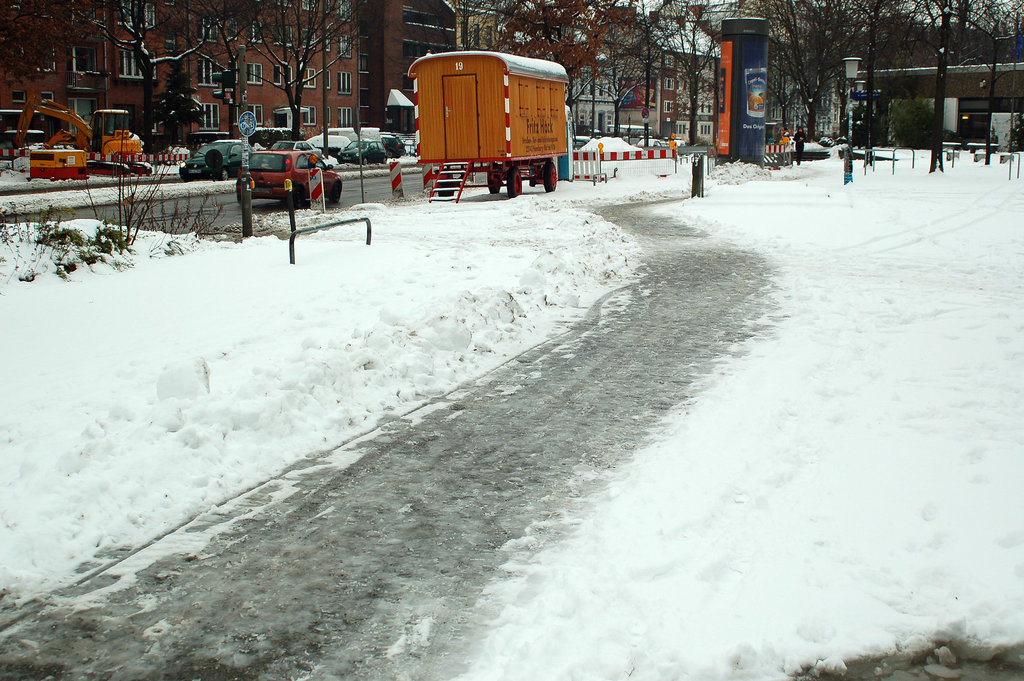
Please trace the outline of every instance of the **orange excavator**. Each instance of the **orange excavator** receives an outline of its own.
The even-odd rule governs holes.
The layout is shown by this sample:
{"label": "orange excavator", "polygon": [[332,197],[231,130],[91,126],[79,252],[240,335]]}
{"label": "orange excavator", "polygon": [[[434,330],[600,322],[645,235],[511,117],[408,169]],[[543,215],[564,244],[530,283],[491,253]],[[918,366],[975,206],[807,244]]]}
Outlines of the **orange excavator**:
{"label": "orange excavator", "polygon": [[[73,127],[74,131],[60,129],[46,144],[47,149],[30,151],[30,176],[54,179],[62,179],[84,177],[87,173],[110,174],[125,170],[137,173],[149,173],[149,166],[126,159],[122,162],[114,161],[86,162],[86,154],[92,152],[116,157],[133,155],[142,153],[142,141],[128,129],[128,111],[115,109],[104,109],[93,111],[91,118],[91,124],[70,108],[51,100],[39,100],[29,95],[21,115],[14,143],[19,147],[23,145],[33,117],[37,113],[59,119]],[[63,149],[59,147],[73,147],[73,149]]]}

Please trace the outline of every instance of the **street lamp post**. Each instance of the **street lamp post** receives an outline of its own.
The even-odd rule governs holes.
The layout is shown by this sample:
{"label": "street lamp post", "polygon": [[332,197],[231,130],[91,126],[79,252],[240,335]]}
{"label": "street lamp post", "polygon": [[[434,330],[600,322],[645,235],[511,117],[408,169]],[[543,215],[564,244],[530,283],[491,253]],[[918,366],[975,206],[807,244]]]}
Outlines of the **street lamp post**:
{"label": "street lamp post", "polygon": [[860,58],[854,57],[848,57],[843,59],[845,67],[845,74],[847,81],[847,147],[844,161],[844,184],[851,183],[853,178],[852,163],[852,152],[853,148],[852,139],[853,135],[852,124],[852,115],[853,109],[852,105],[853,97],[852,99],[853,84],[856,79]]}

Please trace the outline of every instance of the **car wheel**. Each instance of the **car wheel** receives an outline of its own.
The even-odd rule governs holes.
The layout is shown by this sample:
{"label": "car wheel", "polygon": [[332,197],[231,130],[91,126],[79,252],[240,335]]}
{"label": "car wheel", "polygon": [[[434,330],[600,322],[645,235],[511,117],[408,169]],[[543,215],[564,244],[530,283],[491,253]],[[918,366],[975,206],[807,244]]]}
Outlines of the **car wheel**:
{"label": "car wheel", "polygon": [[186,175],[181,175],[181,181],[184,182],[189,182],[191,178]]}
{"label": "car wheel", "polygon": [[308,200],[306,199],[307,193],[304,185],[299,184],[295,184],[293,191],[293,200],[295,208],[304,208],[309,206]]}
{"label": "car wheel", "polygon": [[340,202],[342,191],[342,184],[340,180],[332,185],[330,192],[328,196],[328,201],[333,204],[336,204]]}

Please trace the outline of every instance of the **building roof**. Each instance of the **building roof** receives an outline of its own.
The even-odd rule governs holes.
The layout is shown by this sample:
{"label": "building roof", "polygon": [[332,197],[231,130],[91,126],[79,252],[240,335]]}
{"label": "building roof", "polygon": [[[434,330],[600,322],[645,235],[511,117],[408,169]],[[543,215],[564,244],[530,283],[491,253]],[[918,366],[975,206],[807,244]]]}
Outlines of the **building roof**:
{"label": "building roof", "polygon": [[551,61],[496,52],[486,51],[461,51],[457,52],[449,52],[427,55],[418,59],[410,66],[409,74],[412,78],[418,63],[428,60],[442,58],[454,58],[472,56],[480,56],[496,58],[504,62],[507,71],[511,74],[549,80],[553,80],[568,83],[568,74],[562,65]]}

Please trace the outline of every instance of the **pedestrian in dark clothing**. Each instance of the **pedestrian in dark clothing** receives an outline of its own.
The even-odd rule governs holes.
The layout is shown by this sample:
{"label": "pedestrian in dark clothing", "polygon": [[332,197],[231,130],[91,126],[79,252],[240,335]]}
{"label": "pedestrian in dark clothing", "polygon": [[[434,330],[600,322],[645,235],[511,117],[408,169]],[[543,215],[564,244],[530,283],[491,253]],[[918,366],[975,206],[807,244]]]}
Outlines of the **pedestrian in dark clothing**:
{"label": "pedestrian in dark clothing", "polygon": [[797,131],[794,136],[794,139],[796,147],[796,160],[797,166],[801,164],[803,156],[806,137],[803,127],[798,127]]}

